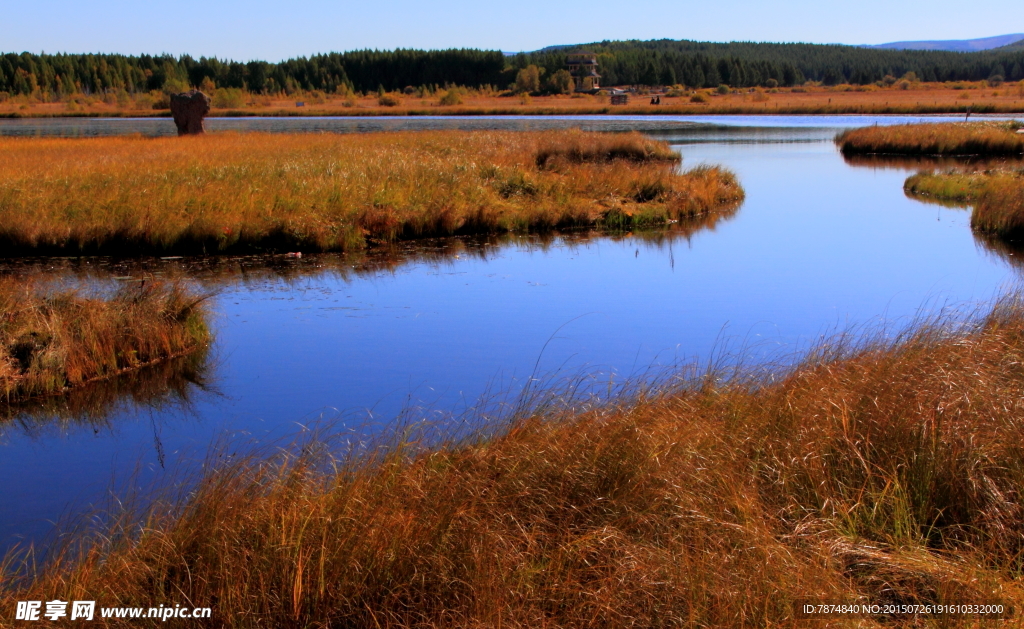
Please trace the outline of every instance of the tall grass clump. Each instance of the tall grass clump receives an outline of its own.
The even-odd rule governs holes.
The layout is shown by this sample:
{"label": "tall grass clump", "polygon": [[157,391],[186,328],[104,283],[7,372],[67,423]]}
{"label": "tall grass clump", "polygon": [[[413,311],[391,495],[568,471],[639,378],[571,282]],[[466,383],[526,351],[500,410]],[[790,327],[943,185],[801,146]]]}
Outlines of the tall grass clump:
{"label": "tall grass clump", "polygon": [[156,282],[132,283],[107,296],[89,296],[72,290],[45,290],[28,283],[6,279],[0,282],[0,400],[9,405],[71,391],[93,381],[109,378],[198,350],[205,346],[209,339],[203,295],[195,295],[181,285]]}
{"label": "tall grass clump", "polygon": [[[1024,603],[1020,578],[1024,553],[1024,303],[1007,298],[983,316],[951,318],[918,325],[894,339],[855,343],[840,338],[811,352],[800,365],[782,373],[725,377],[711,369],[658,390],[599,406],[548,408],[520,414],[499,435],[424,447],[411,438],[365,456],[332,454],[328,442],[303,443],[295,452],[213,465],[185,498],[152,508],[140,521],[128,515],[111,529],[64,540],[41,565],[8,557],[0,599],[0,614],[9,619],[16,600],[96,600],[100,606],[211,605],[218,626],[233,627],[539,627],[806,627],[793,613],[793,602],[900,604],[974,602]],[[832,620],[853,626],[978,626],[979,619],[863,615]],[[107,619],[104,626],[128,626],[129,621]]]}
{"label": "tall grass clump", "polygon": [[1021,126],[1018,122],[1002,123],[981,122],[977,123],[931,123],[866,127],[844,131],[835,138],[843,155],[868,154],[935,155],[1024,155],[1024,136],[1015,132]]}
{"label": "tall grass clump", "polygon": [[[0,138],[0,250],[8,255],[50,253],[136,253],[286,250],[357,250],[371,244],[427,236],[601,226],[607,214],[651,216],[665,223],[695,212],[736,206],[744,195],[734,176],[721,168],[679,174],[674,167],[679,158],[664,144],[635,135],[613,136],[575,131],[517,132],[443,132],[360,134],[213,134],[192,138]],[[655,184],[658,194],[637,194]]]}
{"label": "tall grass clump", "polygon": [[672,150],[666,143],[648,138],[637,132],[622,134],[577,133],[569,137],[554,137],[540,145],[536,152],[536,163],[539,168],[549,167],[554,161],[564,161],[570,163],[598,163],[624,160],[640,163],[660,161],[674,163],[681,161],[680,154]]}
{"label": "tall grass clump", "polygon": [[1014,176],[994,177],[989,180],[972,211],[971,225],[976,231],[1010,240],[1020,240],[1024,235],[1024,172],[1019,172]]}

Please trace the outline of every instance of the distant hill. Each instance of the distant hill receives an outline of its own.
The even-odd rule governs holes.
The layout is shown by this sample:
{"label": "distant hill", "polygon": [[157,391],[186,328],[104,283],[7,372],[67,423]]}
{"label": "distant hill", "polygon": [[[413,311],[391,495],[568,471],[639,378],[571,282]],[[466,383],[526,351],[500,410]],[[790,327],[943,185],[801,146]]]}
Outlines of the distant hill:
{"label": "distant hill", "polygon": [[942,40],[920,41],[907,41],[893,42],[875,45],[866,45],[862,47],[881,49],[944,51],[963,52],[974,52],[1008,47],[1015,48],[1019,46],[1024,48],[1024,33],[1018,33],[968,40]]}
{"label": "distant hill", "polygon": [[992,50],[995,52],[1012,52],[1024,50],[1024,38],[1014,43],[994,49]]}

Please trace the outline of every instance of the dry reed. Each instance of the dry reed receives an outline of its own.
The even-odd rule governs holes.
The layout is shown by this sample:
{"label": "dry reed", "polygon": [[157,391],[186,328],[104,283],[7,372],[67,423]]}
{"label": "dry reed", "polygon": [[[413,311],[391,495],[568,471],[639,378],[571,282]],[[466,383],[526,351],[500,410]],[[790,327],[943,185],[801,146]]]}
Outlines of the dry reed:
{"label": "dry reed", "polygon": [[649,141],[637,141],[642,138],[632,134],[622,135],[577,134],[573,138],[554,138],[541,144],[536,153],[536,163],[539,168],[549,167],[554,162],[563,161],[573,164],[610,162],[621,160],[643,163],[654,161],[680,162],[682,157],[663,142]]}
{"label": "dry reed", "polygon": [[[503,435],[423,450],[409,441],[369,458],[333,458],[308,442],[298,456],[257,457],[211,469],[184,501],[152,510],[140,527],[129,516],[109,533],[75,538],[56,549],[42,569],[8,559],[0,614],[11,614],[16,600],[97,600],[99,605],[212,607],[220,627],[766,627],[804,627],[791,608],[795,601],[888,603],[981,602],[1024,603],[1020,579],[1024,544],[1024,369],[1024,303],[1008,298],[984,316],[923,324],[892,340],[852,346],[841,338],[811,354],[793,371],[773,377],[718,378],[713,371],[668,389],[582,412],[548,410],[516,418]],[[826,621],[827,626],[978,626],[975,619],[858,616]],[[104,626],[129,626],[129,621],[107,620]]]}
{"label": "dry reed", "polygon": [[1014,132],[1020,127],[1020,123],[982,123],[932,123],[884,126],[874,126],[848,130],[838,135],[836,141],[844,155],[866,154],[943,155],[1018,155],[1024,153],[1024,136]]}
{"label": "dry reed", "polygon": [[1014,176],[993,177],[988,182],[974,207],[971,218],[971,225],[974,230],[1009,240],[1018,240],[1024,236],[1024,172],[1019,172]]}
{"label": "dry reed", "polygon": [[37,398],[68,392],[91,382],[112,377],[202,348],[208,343],[204,295],[196,296],[182,286],[151,281],[128,285],[108,296],[86,296],[70,290],[46,291],[27,283],[6,279],[0,282],[0,398],[8,406]]}
{"label": "dry reed", "polygon": [[[574,131],[549,132],[438,132],[341,135],[215,134],[196,138],[0,139],[0,248],[10,255],[21,253],[126,253],[256,251],[271,249],[354,250],[370,244],[426,236],[602,226],[610,214],[614,224],[664,223],[738,205],[744,194],[732,173],[715,167],[676,173],[667,145],[636,134],[610,136]],[[538,169],[538,154],[569,147],[615,146],[599,160],[567,160]]]}

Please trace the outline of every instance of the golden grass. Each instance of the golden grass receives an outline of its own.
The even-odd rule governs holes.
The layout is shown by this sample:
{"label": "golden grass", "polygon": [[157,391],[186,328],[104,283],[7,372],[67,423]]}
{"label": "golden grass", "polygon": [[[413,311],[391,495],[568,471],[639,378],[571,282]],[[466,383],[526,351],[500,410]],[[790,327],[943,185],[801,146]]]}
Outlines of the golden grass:
{"label": "golden grass", "polygon": [[1024,135],[1014,133],[1020,127],[1020,123],[931,123],[885,126],[874,126],[848,130],[838,135],[836,141],[844,155],[872,153],[884,154],[937,155],[1018,155],[1024,153]]}
{"label": "golden grass", "polygon": [[195,296],[178,284],[165,284],[153,281],[128,285],[107,297],[90,297],[71,291],[37,289],[33,284],[7,279],[0,282],[0,402],[10,407],[31,399],[64,393],[101,379],[106,379],[203,348],[208,340],[203,296]]}
{"label": "golden grass", "polygon": [[[985,316],[920,325],[896,339],[853,347],[842,339],[821,348],[787,374],[723,378],[702,372],[674,387],[576,413],[551,407],[521,414],[501,436],[424,449],[411,442],[361,457],[331,457],[327,441],[303,444],[300,456],[256,457],[212,468],[185,500],[151,510],[140,528],[128,516],[109,532],[65,539],[42,568],[8,559],[0,610],[9,619],[17,600],[97,600],[99,606],[211,605],[218,627],[654,627],[806,627],[791,611],[794,601],[878,603],[981,602],[1024,603],[1020,578],[1024,553],[1024,303],[1009,298]],[[978,626],[977,619],[876,618],[832,619],[828,626]],[[106,620],[104,626],[129,626],[128,621]]]}
{"label": "golden grass", "polygon": [[[627,106],[610,106],[607,96],[558,95],[533,97],[529,99],[470,93],[462,95],[462,104],[445,106],[440,103],[440,94],[425,98],[403,97],[398,107],[380,106],[376,92],[357,97],[303,94],[259,96],[243,106],[214,108],[211,116],[298,116],[509,115],[579,115],[602,114],[654,115],[735,114],[811,114],[868,113],[881,114],[964,113],[968,108],[975,113],[1024,112],[1024,89],[1021,82],[994,89],[981,82],[946,83],[912,83],[908,89],[845,85],[829,86],[806,85],[795,88],[779,88],[758,94],[757,90],[739,89],[723,96],[712,89],[699,89],[699,102],[691,102],[691,93],[686,90],[661,95],[661,105],[649,105],[650,95],[634,95]],[[68,97],[77,102],[73,107],[67,102],[42,103],[27,97],[14,97],[0,103],[0,118],[6,117],[169,116],[168,110],[152,110],[151,98],[144,97],[123,107],[112,99],[76,94]],[[297,100],[306,104],[296,108]]]}
{"label": "golden grass", "polygon": [[972,204],[983,192],[992,176],[991,171],[962,171],[951,169],[942,173],[923,171],[911,176],[905,181],[904,189],[908,196],[928,199],[960,205]]}
{"label": "golden grass", "polygon": [[980,232],[1011,240],[1018,240],[1024,236],[1024,171],[1019,171],[1013,176],[992,177],[987,183],[974,208],[971,218],[971,227]]}
{"label": "golden grass", "polygon": [[541,144],[537,150],[535,160],[538,168],[556,169],[567,164],[608,163],[623,160],[639,163],[656,162],[679,162],[682,157],[663,142],[637,141],[641,136],[631,134],[619,135],[576,134],[567,138],[553,138]]}
{"label": "golden grass", "polygon": [[[162,138],[40,139],[0,138],[0,247],[13,254],[90,252],[137,253],[300,249],[305,251],[354,250],[372,243],[427,236],[593,226],[616,226],[668,222],[738,205],[744,194],[732,173],[719,168],[703,167],[676,174],[666,145],[636,134],[612,136],[574,131],[536,132],[443,132],[346,135],[214,134],[196,138]],[[537,168],[541,151],[559,151],[561,145],[597,151],[592,158],[566,159]],[[630,159],[617,159],[615,151],[626,151]]]}

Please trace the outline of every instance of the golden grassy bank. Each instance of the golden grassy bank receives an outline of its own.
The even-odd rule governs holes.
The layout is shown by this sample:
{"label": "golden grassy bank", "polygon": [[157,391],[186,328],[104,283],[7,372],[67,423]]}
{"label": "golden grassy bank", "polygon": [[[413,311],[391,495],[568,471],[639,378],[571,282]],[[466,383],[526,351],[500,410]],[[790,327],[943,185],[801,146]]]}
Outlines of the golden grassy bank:
{"label": "golden grassy bank", "polygon": [[[905,181],[904,190],[910,196],[961,205],[973,203],[982,196],[993,177],[993,171],[971,171],[951,169],[939,173],[928,171],[923,171],[911,176]],[[1001,176],[1010,176],[1007,172]]]}
{"label": "golden grassy bank", "polygon": [[848,130],[838,135],[836,141],[844,155],[867,154],[942,155],[1024,155],[1024,134],[1015,133],[1022,125],[1017,122],[1005,123],[979,122],[975,123],[931,123],[885,126],[873,126]]}
{"label": "golden grassy bank", "polygon": [[944,173],[923,172],[909,177],[905,183],[905,190],[910,196],[961,205],[972,204],[971,226],[975,231],[991,236],[1008,240],[1018,240],[1024,236],[1024,169],[1003,168],[974,172],[968,172],[952,170]]}
{"label": "golden grassy bank", "polygon": [[194,295],[180,286],[152,282],[128,285],[109,296],[87,296],[71,291],[54,291],[38,289],[32,285],[7,279],[0,281],[0,403],[10,407],[29,400],[73,391],[91,382],[112,377],[200,349],[209,341],[203,297]]}
{"label": "golden grassy bank", "polygon": [[[17,600],[96,600],[99,605],[212,607],[217,627],[633,627],[978,626],[979,620],[863,616],[813,623],[793,618],[794,601],[867,603],[996,602],[1024,605],[1021,577],[1024,549],[1024,303],[1008,299],[980,318],[921,325],[893,341],[879,341],[852,349],[842,339],[813,353],[793,371],[773,377],[718,378],[698,375],[675,388],[587,411],[526,413],[498,437],[425,450],[410,443],[368,459],[330,457],[312,443],[296,458],[281,455],[226,464],[210,471],[186,500],[153,510],[143,524],[65,541],[42,568],[9,560],[0,600],[0,618],[10,619]],[[106,626],[135,626],[108,618]]]}
{"label": "golden grassy bank", "polygon": [[666,145],[635,134],[611,135],[573,131],[537,132],[445,132],[336,135],[214,134],[203,137],[149,139],[138,137],[79,139],[0,138],[0,247],[11,254],[95,252],[121,253],[206,252],[271,249],[352,250],[373,242],[437,235],[586,226],[657,224],[737,205],[744,195],[733,174],[717,167],[699,167],[681,174],[674,171],[679,158]]}
{"label": "golden grassy bank", "polygon": [[[1024,111],[1024,82],[1006,83],[995,89],[984,81],[970,82],[903,82],[889,87],[844,85],[829,86],[813,84],[768,90],[744,88],[721,94],[715,89],[677,89],[661,94],[661,105],[649,105],[651,94],[633,94],[626,106],[611,106],[607,95],[502,96],[486,91],[466,90],[459,105],[442,105],[443,90],[431,95],[417,96],[390,94],[392,106],[384,106],[376,93],[347,96],[315,92],[269,95],[250,95],[229,107],[215,97],[212,116],[321,116],[490,115],[701,114],[944,113],[992,113]],[[168,109],[154,110],[154,102],[165,98],[161,93],[132,95],[120,103],[113,93],[88,95],[78,93],[65,95],[63,102],[41,102],[36,98],[21,96],[0,100],[0,118],[51,117],[169,116]],[[705,102],[691,102],[693,94],[700,94]]]}

